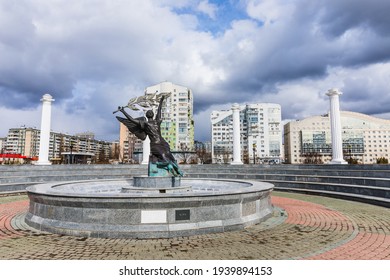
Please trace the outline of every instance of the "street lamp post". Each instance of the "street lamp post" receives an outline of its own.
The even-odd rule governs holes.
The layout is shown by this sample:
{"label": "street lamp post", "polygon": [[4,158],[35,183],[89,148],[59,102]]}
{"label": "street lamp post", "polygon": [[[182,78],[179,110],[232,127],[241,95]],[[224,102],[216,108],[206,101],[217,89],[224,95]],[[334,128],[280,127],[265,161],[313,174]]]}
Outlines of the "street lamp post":
{"label": "street lamp post", "polygon": [[70,164],[74,163],[73,162],[72,153],[73,149],[73,145],[71,143],[70,148]]}
{"label": "street lamp post", "polygon": [[253,149],[253,163],[256,164],[256,149],[257,145],[255,143],[252,145]]}
{"label": "street lamp post", "polygon": [[352,149],[351,145],[348,145],[349,151],[348,149],[349,153],[349,164],[352,164],[352,151],[351,147]]}

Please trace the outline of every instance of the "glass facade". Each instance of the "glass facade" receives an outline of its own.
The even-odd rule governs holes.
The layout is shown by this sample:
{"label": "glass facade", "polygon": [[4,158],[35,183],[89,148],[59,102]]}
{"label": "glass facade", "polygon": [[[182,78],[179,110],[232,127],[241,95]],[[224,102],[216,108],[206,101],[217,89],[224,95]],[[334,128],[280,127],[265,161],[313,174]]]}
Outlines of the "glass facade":
{"label": "glass facade", "polygon": [[[390,120],[382,119],[354,112],[341,111],[341,128],[343,155],[345,160],[354,160],[354,162],[368,164],[376,163],[378,158],[390,158]],[[284,143],[285,159],[286,163],[325,163],[330,161],[332,157],[331,132],[329,116],[327,115],[309,117],[309,118],[301,120],[291,121],[284,126]],[[319,157],[317,162],[307,162],[308,157]]]}
{"label": "glass facade", "polygon": [[344,153],[360,154],[364,154],[364,135],[363,131],[349,130],[345,131],[343,131],[342,135],[343,143],[343,147]]}
{"label": "glass facade", "polygon": [[331,154],[332,150],[331,140],[331,136],[329,132],[323,131],[301,131],[301,144],[302,142],[301,150],[303,154],[315,153],[322,154]]}

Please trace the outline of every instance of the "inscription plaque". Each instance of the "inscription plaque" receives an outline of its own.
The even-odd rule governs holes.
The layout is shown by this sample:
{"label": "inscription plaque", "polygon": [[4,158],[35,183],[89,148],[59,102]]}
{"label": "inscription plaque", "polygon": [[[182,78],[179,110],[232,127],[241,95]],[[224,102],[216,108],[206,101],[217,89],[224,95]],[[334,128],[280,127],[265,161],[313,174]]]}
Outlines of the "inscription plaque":
{"label": "inscription plaque", "polygon": [[175,220],[178,221],[186,220],[190,220],[190,210],[188,209],[184,209],[186,210],[176,210],[175,213]]}

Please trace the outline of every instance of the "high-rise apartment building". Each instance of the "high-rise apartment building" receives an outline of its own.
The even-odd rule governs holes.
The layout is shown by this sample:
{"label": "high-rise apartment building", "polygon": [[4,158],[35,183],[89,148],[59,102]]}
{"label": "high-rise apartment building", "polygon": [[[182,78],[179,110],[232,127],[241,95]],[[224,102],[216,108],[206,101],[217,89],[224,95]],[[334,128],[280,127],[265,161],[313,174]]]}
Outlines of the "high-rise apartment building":
{"label": "high-rise apartment building", "polygon": [[[343,148],[343,152],[345,160],[354,159],[359,163],[369,164],[376,163],[376,159],[384,157],[389,159],[390,155],[390,120],[381,119],[358,113],[345,111],[341,111],[341,121]],[[303,163],[326,163],[330,161],[332,156],[332,147],[329,114],[319,116],[314,116],[301,120],[292,121],[284,125],[284,137],[285,159],[286,163],[298,164]]]}
{"label": "high-rise apartment building", "polygon": [[156,85],[150,86],[145,89],[145,94],[152,94],[157,93],[159,94],[170,93],[170,95],[167,99],[162,109],[162,115],[163,121],[161,125],[161,133],[165,140],[169,143],[171,150],[176,151],[183,150],[183,146],[187,149],[193,150],[194,146],[194,131],[193,108],[193,96],[192,92],[189,88],[182,86],[173,84],[172,82],[163,82]]}
{"label": "high-rise apartment building", "polygon": [[[192,151],[194,148],[194,131],[193,108],[193,95],[191,89],[183,86],[173,84],[172,82],[164,82],[145,88],[145,94],[161,94],[168,93],[170,94],[164,103],[162,110],[162,117],[163,121],[161,125],[161,133],[163,137],[169,144],[170,148],[173,152],[188,151]],[[142,151],[142,142],[129,132],[127,128],[122,124],[120,124],[120,162],[139,161],[140,157],[138,156]]]}
{"label": "high-rise apartment building", "polygon": [[[282,141],[281,122],[281,108],[279,104],[265,103],[259,103],[257,104],[248,104],[240,107],[240,132],[241,158],[244,163],[259,163],[272,162],[279,163],[281,156]],[[232,110],[224,110],[220,111],[213,111],[211,115],[212,133],[212,154],[213,162],[221,162],[228,163],[232,160],[233,146],[233,119]]]}

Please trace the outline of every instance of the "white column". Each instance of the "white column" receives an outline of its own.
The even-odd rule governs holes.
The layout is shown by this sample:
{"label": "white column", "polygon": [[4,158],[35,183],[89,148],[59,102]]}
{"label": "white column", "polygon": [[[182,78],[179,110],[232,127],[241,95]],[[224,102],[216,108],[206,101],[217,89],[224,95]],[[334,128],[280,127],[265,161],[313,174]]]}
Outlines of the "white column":
{"label": "white column", "polygon": [[339,106],[339,97],[342,93],[336,89],[330,89],[326,94],[330,99],[330,122],[331,126],[332,148],[332,160],[328,164],[348,164],[343,158],[342,139],[341,126]]}
{"label": "white column", "polygon": [[233,161],[230,163],[234,165],[243,164],[241,160],[241,153],[240,132],[240,109],[239,105],[236,103],[232,105],[233,117]]}
{"label": "white column", "polygon": [[147,136],[145,140],[143,142],[143,156],[142,154],[143,158],[141,164],[148,164],[149,160],[150,150],[150,140],[148,136]]}
{"label": "white column", "polygon": [[41,126],[40,135],[39,154],[39,158],[37,162],[34,164],[39,165],[51,165],[51,162],[49,160],[49,148],[50,138],[51,116],[51,104],[54,100],[50,94],[44,94],[41,100],[42,102],[42,107]]}

